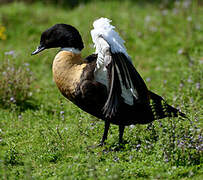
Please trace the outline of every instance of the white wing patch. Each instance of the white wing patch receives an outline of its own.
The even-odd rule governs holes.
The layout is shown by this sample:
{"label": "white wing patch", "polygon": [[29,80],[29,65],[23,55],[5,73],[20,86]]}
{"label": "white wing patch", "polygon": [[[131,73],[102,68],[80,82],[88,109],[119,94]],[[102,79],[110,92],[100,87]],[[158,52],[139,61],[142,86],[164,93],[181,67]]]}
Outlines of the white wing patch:
{"label": "white wing patch", "polygon": [[[116,31],[113,30],[116,28],[109,23],[112,21],[106,18],[100,18],[96,20],[95,20],[93,24],[94,29],[92,31],[91,29],[91,34],[93,42],[95,45],[96,48],[97,46],[97,44],[101,42],[98,41],[98,38],[102,36],[108,43],[111,47],[111,49],[112,53],[116,52],[120,52],[124,53],[127,57],[129,57],[125,47],[124,44],[125,41],[122,39]],[[97,48],[96,51],[97,53]]]}
{"label": "white wing patch", "polygon": [[105,56],[110,47],[108,43],[102,38],[97,37],[99,38],[97,38],[97,43],[95,44],[96,50],[96,52],[94,53],[98,54],[98,56],[97,58],[95,72],[94,71],[95,80],[103,84],[107,87],[108,87],[108,82],[107,71],[106,66],[107,68],[108,63],[110,63],[109,59],[108,61],[106,56],[106,59]]}
{"label": "white wing patch", "polygon": [[97,38],[97,43],[95,44],[96,50],[96,52],[94,53],[98,54],[97,60],[96,65],[97,63],[97,69],[100,69],[102,66],[103,68],[101,69],[105,70],[106,70],[107,65],[111,62],[111,60],[109,56],[108,57],[110,48],[109,44],[102,38],[100,37]]}
{"label": "white wing patch", "polygon": [[[120,52],[124,54],[130,62],[131,60],[128,54],[124,45],[124,41],[114,29],[115,27],[110,24],[111,20],[110,20],[106,18],[101,18],[95,21],[94,20],[93,26],[95,28],[91,31],[91,35],[96,49],[96,54],[98,54],[98,56],[96,64],[97,64],[94,75],[95,75],[95,80],[103,84],[108,88],[108,81],[107,68],[106,70],[107,65],[112,61],[111,52],[113,53]],[[135,89],[129,88],[131,89],[126,89],[126,88],[123,84],[120,72],[118,68],[117,69],[118,73],[121,84],[122,93],[121,95],[124,99],[125,103],[130,104],[128,105],[133,105],[134,101],[134,100],[133,96],[137,98],[137,93]]]}

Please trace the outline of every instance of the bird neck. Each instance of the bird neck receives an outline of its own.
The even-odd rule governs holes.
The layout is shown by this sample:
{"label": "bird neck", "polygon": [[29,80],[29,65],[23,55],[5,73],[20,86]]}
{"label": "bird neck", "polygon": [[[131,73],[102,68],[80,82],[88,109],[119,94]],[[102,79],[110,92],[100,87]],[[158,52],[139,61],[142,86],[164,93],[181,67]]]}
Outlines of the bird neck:
{"label": "bird neck", "polygon": [[61,49],[55,57],[54,62],[55,65],[59,65],[63,66],[67,68],[70,68],[70,66],[77,65],[84,63],[84,61],[81,56],[81,51],[78,50],[73,48],[61,48]]}
{"label": "bird neck", "polygon": [[83,58],[82,60],[81,54],[77,54],[70,51],[62,50],[56,55],[56,56],[53,62],[52,71],[53,69],[53,77],[56,84],[64,96],[71,100],[73,98],[77,85],[80,81],[81,76],[84,68],[87,64],[85,62]]}

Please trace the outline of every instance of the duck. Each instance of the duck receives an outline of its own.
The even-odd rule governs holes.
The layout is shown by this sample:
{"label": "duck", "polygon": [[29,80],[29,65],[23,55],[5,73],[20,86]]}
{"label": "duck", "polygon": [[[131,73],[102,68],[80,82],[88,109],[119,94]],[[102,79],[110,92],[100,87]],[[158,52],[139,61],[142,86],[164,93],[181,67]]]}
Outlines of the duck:
{"label": "duck", "polygon": [[71,25],[65,24],[56,24],[42,32],[39,46],[32,53],[33,56],[47,49],[54,48],[60,48],[53,61],[52,69],[53,73],[53,78],[58,88],[62,95],[81,109],[86,112],[104,121],[104,131],[100,144],[102,147],[107,139],[110,124],[119,125],[119,143],[123,143],[123,136],[125,127],[131,125],[152,123],[152,121],[168,117],[176,117],[180,116],[185,117],[185,114],[170,105],[160,96],[148,89],[144,81],[133,65],[132,59],[128,54],[125,46],[125,42],[115,30],[115,26],[111,25],[111,19],[101,17],[93,22],[93,29],[90,31],[95,48],[95,52],[86,57],[82,57],[82,51],[84,47],[82,38],[78,30]]}

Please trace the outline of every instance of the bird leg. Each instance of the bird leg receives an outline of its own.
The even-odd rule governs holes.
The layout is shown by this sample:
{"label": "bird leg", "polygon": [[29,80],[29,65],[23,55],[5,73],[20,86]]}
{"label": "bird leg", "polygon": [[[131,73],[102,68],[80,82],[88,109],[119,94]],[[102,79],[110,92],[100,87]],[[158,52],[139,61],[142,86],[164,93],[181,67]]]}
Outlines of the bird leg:
{"label": "bird leg", "polygon": [[106,121],[105,122],[105,126],[103,136],[101,141],[99,145],[99,146],[103,146],[106,139],[107,139],[108,131],[110,126],[110,122]]}
{"label": "bird leg", "polygon": [[119,125],[119,143],[122,144],[123,140],[124,139],[122,139],[125,127],[124,125]]}

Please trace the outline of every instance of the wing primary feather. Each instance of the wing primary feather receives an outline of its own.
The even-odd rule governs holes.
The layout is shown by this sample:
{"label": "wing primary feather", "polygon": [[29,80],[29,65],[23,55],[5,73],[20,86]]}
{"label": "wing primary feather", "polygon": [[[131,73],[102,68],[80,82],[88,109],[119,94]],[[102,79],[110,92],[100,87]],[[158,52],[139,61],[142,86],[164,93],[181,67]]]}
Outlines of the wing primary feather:
{"label": "wing primary feather", "polygon": [[140,102],[149,102],[148,94],[148,90],[144,81],[134,67],[132,63],[125,54],[124,54],[120,52],[116,53],[112,53],[112,60],[115,61],[117,67],[120,73],[120,80],[122,80],[122,83],[120,82],[126,89],[130,89],[132,94],[134,98]]}
{"label": "wing primary feather", "polygon": [[130,61],[125,61],[126,65],[127,66],[129,71],[128,71],[130,75],[132,82],[133,86],[135,89],[139,97],[138,96],[139,101],[143,103],[145,102],[149,103],[148,93],[148,89],[144,81],[139,74],[132,64],[132,63],[128,62]]}
{"label": "wing primary feather", "polygon": [[126,88],[130,88],[129,87],[127,82],[128,76],[126,72],[124,67],[123,66],[122,60],[120,60],[119,56],[115,55],[117,54],[112,54],[113,58],[113,59],[117,59],[114,61],[116,62],[117,72],[119,70],[121,78],[123,84]]}
{"label": "wing primary feather", "polygon": [[120,78],[122,79],[122,83],[125,87],[126,89],[130,89],[132,94],[136,100],[137,98],[138,100],[138,94],[133,83],[133,78],[134,78],[132,73],[130,73],[131,68],[129,67],[132,66],[134,68],[130,61],[123,53],[117,53],[115,54],[114,55],[114,56],[118,69],[120,73]]}
{"label": "wing primary feather", "polygon": [[126,87],[126,89],[132,88],[131,85],[131,79],[128,68],[127,68],[126,64],[126,60],[124,59],[123,58],[119,53],[117,56],[118,61],[116,62],[120,62],[121,66],[120,67],[121,70],[122,68],[125,73],[125,76],[123,78],[126,82],[125,81]]}

